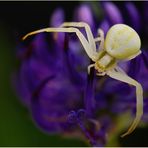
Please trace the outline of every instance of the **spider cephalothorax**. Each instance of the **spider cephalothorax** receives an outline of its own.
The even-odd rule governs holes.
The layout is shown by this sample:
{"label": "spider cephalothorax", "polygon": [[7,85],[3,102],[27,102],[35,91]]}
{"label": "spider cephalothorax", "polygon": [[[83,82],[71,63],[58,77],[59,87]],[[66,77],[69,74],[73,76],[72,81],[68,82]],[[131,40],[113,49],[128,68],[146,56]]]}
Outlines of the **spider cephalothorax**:
{"label": "spider cephalothorax", "polygon": [[[23,37],[23,40],[27,38],[28,36],[43,32],[59,32],[76,33],[76,34],[90,59],[95,63],[88,66],[88,73],[90,72],[90,68],[94,66],[97,71],[97,75],[101,75],[102,76],[106,74],[107,75],[117,80],[127,83],[136,87],[136,98],[137,102],[136,106],[137,110],[136,112],[136,116],[132,124],[126,133],[121,136],[123,137],[131,133],[132,133],[139,123],[143,113],[143,90],[141,84],[127,75],[118,65],[118,61],[123,60],[130,60],[134,58],[141,53],[140,49],[141,43],[140,39],[138,35],[135,30],[134,30],[130,27],[124,24],[117,24],[111,27],[107,33],[105,40],[104,38],[104,34],[103,30],[99,29],[98,30],[99,37],[94,38],[90,28],[89,25],[83,22],[64,22],[60,27],[56,28],[46,28],[35,31],[29,33]],[[86,32],[87,38],[80,32],[79,27],[84,27]],[[96,48],[96,43],[99,42],[99,49]]]}

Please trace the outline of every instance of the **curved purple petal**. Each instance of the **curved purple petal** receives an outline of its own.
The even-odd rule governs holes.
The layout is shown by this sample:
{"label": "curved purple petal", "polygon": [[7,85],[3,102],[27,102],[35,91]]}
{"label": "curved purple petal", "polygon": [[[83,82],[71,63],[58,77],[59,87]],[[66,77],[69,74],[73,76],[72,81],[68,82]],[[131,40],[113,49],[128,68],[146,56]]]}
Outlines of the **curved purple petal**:
{"label": "curved purple petal", "polygon": [[[50,19],[50,21],[49,26],[54,27],[58,27],[63,23],[65,19],[65,15],[63,9],[62,8],[58,8],[55,10],[54,11]],[[62,45],[64,41],[65,36],[64,33],[60,33],[56,34],[54,32],[53,37],[55,38],[56,42],[58,45]]]}
{"label": "curved purple petal", "polygon": [[75,14],[74,19],[79,22],[84,22],[88,23],[91,27],[92,28],[94,28],[94,23],[92,11],[89,5],[85,4],[80,5],[75,11]]}
{"label": "curved purple petal", "polygon": [[106,19],[104,19],[101,23],[99,27],[100,29],[101,27],[102,31],[103,29],[105,36],[108,31],[111,25],[110,24],[108,20]]}
{"label": "curved purple petal", "polygon": [[125,5],[125,7],[127,11],[123,10],[124,11],[123,14],[124,12],[128,13],[127,15],[128,21],[127,19],[127,24],[128,24],[133,27],[136,31],[140,31],[141,24],[140,15],[137,9],[136,10],[136,6],[131,2],[126,2]]}
{"label": "curved purple petal", "polygon": [[49,26],[56,27],[58,27],[64,22],[65,18],[64,12],[62,8],[58,8],[55,10],[54,11],[50,19],[50,23]]}
{"label": "curved purple petal", "polygon": [[116,5],[112,2],[102,2],[102,6],[105,14],[106,19],[107,18],[111,25],[119,23],[123,23],[123,20],[122,15],[120,11]]}

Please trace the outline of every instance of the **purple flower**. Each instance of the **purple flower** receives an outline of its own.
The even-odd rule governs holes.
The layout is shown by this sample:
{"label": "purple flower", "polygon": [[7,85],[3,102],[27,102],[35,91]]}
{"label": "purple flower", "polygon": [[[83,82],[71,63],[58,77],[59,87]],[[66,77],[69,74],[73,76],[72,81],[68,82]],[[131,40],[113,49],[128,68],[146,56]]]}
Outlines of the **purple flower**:
{"label": "purple flower", "polygon": [[[18,81],[19,89],[19,93],[24,95],[23,100],[31,111],[34,119],[38,124],[41,127],[46,131],[53,132],[59,132],[64,129],[65,129],[66,125],[64,125],[67,121],[67,115],[70,110],[79,108],[82,104],[82,99],[80,102],[79,98],[81,98],[82,92],[84,85],[84,80],[78,72],[76,74],[75,69],[71,69],[70,64],[76,64],[70,62],[67,51],[63,49],[59,50],[57,44],[52,41],[53,47],[47,45],[47,41],[44,40],[45,36],[42,34],[36,36],[33,43],[29,49],[31,53],[21,61],[21,68],[19,74],[19,83]],[[28,54],[24,52],[23,54]],[[68,90],[67,88],[68,85]]]}
{"label": "purple flower", "polygon": [[[86,54],[77,38],[74,34],[70,34],[58,33],[56,37],[52,32],[47,34],[43,33],[31,38],[32,42],[26,46],[19,46],[17,57],[20,59],[20,67],[16,77],[16,89],[22,101],[30,111],[33,119],[37,126],[48,133],[59,133],[72,135],[73,131],[80,135],[84,134],[86,138],[92,146],[104,146],[108,140],[108,135],[115,124],[114,120],[129,109],[135,113],[135,92],[134,88],[120,82],[107,77],[108,76],[100,77],[96,76],[93,68],[88,76],[87,72],[87,66],[92,63]],[[120,23],[124,23],[129,25],[141,33],[144,32],[144,27],[140,22],[141,14],[133,2],[128,2],[122,3],[122,7],[113,2],[101,2],[102,10],[104,14],[104,18],[97,21],[94,19],[95,15],[93,12],[93,7],[87,4],[82,4],[76,8],[74,15],[73,20],[87,22],[91,27],[94,36],[97,36],[97,28],[102,28],[106,34],[112,24]],[[148,53],[145,49],[141,55],[134,59],[125,63],[120,62],[120,66],[132,77],[141,83],[146,92],[148,88],[147,80],[148,66]],[[64,13],[63,9],[59,8],[54,11],[54,12],[50,20],[50,26],[58,27],[64,20]],[[147,121],[147,109],[148,101],[146,99],[145,101],[144,107],[145,113],[142,120]],[[86,35],[83,29],[81,31]],[[125,15],[128,16],[126,19]]]}

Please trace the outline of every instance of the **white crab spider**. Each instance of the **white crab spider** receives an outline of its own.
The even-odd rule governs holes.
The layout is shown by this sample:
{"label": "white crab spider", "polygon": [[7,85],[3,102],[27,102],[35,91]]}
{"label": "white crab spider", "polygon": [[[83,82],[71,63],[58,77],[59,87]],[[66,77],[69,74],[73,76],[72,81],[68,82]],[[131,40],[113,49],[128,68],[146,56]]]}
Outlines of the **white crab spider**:
{"label": "white crab spider", "polygon": [[[56,28],[46,28],[31,32],[24,36],[23,39],[24,40],[29,36],[39,33],[44,32],[61,32],[76,33],[76,34],[90,59],[95,63],[88,66],[88,73],[90,72],[90,68],[94,67],[97,71],[97,75],[102,75],[100,76],[106,75],[110,76],[110,77],[129,84],[135,86],[136,88],[136,116],[132,124],[126,133],[125,133],[120,137],[123,137],[132,133],[137,126],[143,114],[143,90],[141,84],[127,75],[121,68],[117,66],[118,61],[123,60],[130,60],[134,58],[141,53],[140,49],[141,43],[140,39],[138,35],[135,30],[134,30],[130,27],[124,24],[117,24],[111,27],[107,33],[105,40],[104,39],[104,34],[103,30],[99,29],[98,30],[99,37],[95,38],[94,38],[90,28],[89,25],[83,22],[64,22],[60,27]],[[87,35],[87,40],[84,36],[79,30],[78,27],[84,27]],[[96,42],[100,42],[99,49],[97,50],[96,46]]]}

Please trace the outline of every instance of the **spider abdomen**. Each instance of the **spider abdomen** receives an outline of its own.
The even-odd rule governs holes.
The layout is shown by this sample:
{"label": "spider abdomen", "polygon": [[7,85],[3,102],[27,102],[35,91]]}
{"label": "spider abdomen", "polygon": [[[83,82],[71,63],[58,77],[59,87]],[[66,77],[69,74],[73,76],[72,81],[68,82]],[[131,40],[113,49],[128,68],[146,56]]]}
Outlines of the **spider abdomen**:
{"label": "spider abdomen", "polygon": [[117,24],[113,26],[112,26],[108,32],[107,33],[104,45],[105,45],[105,49],[107,52],[109,54],[115,58],[121,60],[128,59],[132,57],[136,57],[134,56],[139,54],[137,53],[140,53],[141,42],[139,36],[136,32],[135,30],[128,26],[123,24]]}

